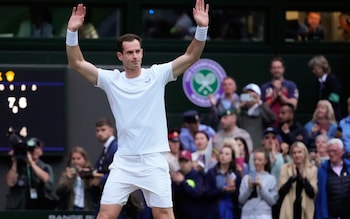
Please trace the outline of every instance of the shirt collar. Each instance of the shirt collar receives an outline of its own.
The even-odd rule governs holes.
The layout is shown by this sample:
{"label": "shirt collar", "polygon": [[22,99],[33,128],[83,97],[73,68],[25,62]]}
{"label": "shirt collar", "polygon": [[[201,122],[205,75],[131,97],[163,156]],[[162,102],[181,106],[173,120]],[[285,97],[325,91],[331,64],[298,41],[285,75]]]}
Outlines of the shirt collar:
{"label": "shirt collar", "polygon": [[324,74],[323,76],[318,79],[320,83],[322,83],[326,81],[327,77],[328,74]]}
{"label": "shirt collar", "polygon": [[344,119],[345,122],[349,123],[350,121],[350,115],[345,118]]}
{"label": "shirt collar", "polygon": [[343,161],[342,161],[337,165],[333,165],[335,164],[330,163],[332,168],[339,167],[343,167]]}
{"label": "shirt collar", "polygon": [[114,136],[110,136],[104,144],[105,151],[106,151],[111,143],[115,138]]}

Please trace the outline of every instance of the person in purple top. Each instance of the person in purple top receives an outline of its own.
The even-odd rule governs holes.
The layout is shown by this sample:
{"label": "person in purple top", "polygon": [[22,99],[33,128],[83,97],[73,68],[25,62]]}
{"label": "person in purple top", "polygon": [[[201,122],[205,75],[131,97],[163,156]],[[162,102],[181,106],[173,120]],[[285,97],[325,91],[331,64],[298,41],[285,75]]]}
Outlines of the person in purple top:
{"label": "person in purple top", "polygon": [[293,105],[295,110],[297,107],[299,95],[298,89],[295,82],[285,79],[284,76],[285,68],[283,59],[280,57],[276,57],[271,60],[270,72],[272,76],[272,80],[261,85],[261,97],[262,101],[267,103],[270,107],[270,108],[275,114],[277,118],[273,126],[273,127],[277,127],[279,123],[278,115],[280,107],[283,104],[288,103]]}

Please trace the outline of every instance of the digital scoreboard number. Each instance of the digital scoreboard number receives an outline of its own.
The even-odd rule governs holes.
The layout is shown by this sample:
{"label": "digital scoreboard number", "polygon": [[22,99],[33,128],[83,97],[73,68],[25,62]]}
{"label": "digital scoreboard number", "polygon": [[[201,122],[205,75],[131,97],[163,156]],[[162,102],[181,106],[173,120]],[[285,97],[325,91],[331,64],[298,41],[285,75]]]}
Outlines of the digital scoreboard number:
{"label": "digital scoreboard number", "polygon": [[10,66],[2,67],[0,64],[0,153],[7,153],[10,149],[7,134],[9,127],[19,130],[25,126],[27,130],[27,138],[36,137],[40,139],[44,142],[44,152],[64,152],[66,139],[65,130],[66,119],[65,114],[65,98],[66,92],[65,80],[66,68],[62,67],[19,66]]}

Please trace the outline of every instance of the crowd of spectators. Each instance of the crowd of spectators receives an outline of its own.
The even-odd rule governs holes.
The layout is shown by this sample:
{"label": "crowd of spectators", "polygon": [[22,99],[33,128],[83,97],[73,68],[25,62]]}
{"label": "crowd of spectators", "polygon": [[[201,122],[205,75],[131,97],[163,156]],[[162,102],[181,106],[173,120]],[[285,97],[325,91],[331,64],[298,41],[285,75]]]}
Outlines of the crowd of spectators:
{"label": "crowd of spectators", "polygon": [[[347,101],[348,116],[336,115],[340,102],[341,83],[331,71],[327,59],[323,56],[315,56],[310,61],[309,65],[316,78],[316,84],[314,113],[307,123],[303,124],[295,117],[299,98],[297,84],[284,78],[284,63],[282,58],[272,58],[270,65],[271,80],[261,85],[250,83],[244,86],[239,96],[235,82],[231,76],[221,81],[224,94],[217,99],[210,96],[211,108],[210,113],[211,125],[203,124],[200,112],[190,109],[182,113],[183,126],[169,129],[168,135],[169,151],[165,155],[168,162],[173,191],[174,210],[176,218],[186,219],[241,218],[332,218],[350,218],[350,213],[345,203],[350,200],[350,163],[348,159],[350,151],[350,97]],[[7,209],[35,209],[39,206],[38,201],[50,200],[57,204],[46,208],[65,210],[88,210],[97,211],[102,188],[108,175],[108,167],[118,146],[113,125],[109,120],[103,119],[96,122],[96,137],[104,147],[99,158],[92,166],[83,147],[73,147],[67,158],[67,165],[60,178],[57,188],[53,188],[53,177],[50,165],[41,161],[43,143],[38,139],[31,139],[32,149],[23,157],[19,158],[10,153],[12,162],[6,178],[9,189]],[[141,192],[135,191],[130,197],[120,218],[152,218],[150,208],[146,206]]]}
{"label": "crowd of spectators", "polygon": [[[342,115],[339,109],[340,105],[341,83],[335,74],[331,73],[329,64],[325,56],[314,56],[309,63],[310,71],[316,76],[315,81],[317,89],[314,93],[314,111],[308,122],[302,123],[296,117],[299,96],[298,87],[295,82],[285,79],[283,58],[277,57],[272,59],[270,70],[273,79],[260,86],[254,83],[246,84],[239,96],[234,78],[228,77],[222,81],[223,95],[216,99],[208,95],[211,105],[209,126],[202,123],[200,112],[194,110],[184,111],[183,116],[184,128],[177,130],[176,135],[183,135],[182,131],[191,126],[191,132],[186,131],[187,138],[192,135],[194,147],[189,147],[181,138],[175,139],[178,143],[177,151],[178,161],[181,168],[169,170],[173,181],[174,209],[176,218],[282,218],[350,218],[350,213],[344,205],[350,197],[349,156],[349,116]],[[347,101],[349,115],[350,113],[350,97]],[[174,141],[170,132],[169,143]],[[211,137],[212,133],[213,128],[216,133]]]}

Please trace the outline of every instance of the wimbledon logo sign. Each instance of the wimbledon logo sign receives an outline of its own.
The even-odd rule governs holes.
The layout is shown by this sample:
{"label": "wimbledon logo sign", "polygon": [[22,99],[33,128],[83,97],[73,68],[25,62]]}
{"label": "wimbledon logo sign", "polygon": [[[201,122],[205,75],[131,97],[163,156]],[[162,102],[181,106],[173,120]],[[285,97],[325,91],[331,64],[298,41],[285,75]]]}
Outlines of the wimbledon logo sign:
{"label": "wimbledon logo sign", "polygon": [[191,102],[198,106],[203,107],[210,107],[210,103],[208,97],[209,94],[213,95],[215,99],[216,99],[222,95],[221,82],[226,76],[225,72],[221,65],[214,61],[210,59],[200,59],[189,68],[184,74],[182,84],[183,82],[183,89],[186,95]]}

